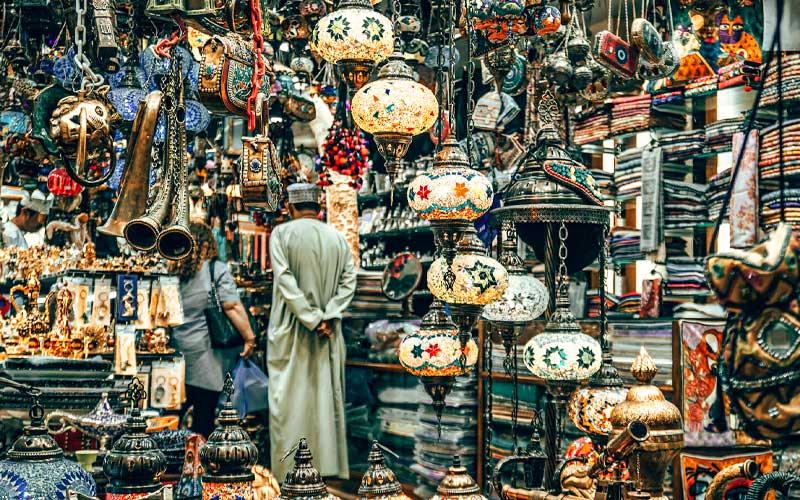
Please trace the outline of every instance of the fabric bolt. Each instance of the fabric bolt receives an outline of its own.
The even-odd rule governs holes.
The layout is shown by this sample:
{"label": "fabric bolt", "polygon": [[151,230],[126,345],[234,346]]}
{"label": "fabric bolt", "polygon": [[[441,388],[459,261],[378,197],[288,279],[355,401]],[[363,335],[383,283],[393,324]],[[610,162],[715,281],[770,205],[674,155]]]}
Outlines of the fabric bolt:
{"label": "fabric bolt", "polygon": [[662,182],[662,151],[661,147],[644,148],[642,156],[642,217],[640,249],[645,253],[657,251],[663,238],[663,210],[664,205],[662,201],[663,192],[661,188]]}
{"label": "fabric bolt", "polygon": [[730,212],[731,234],[731,246],[735,248],[745,248],[754,245],[757,239],[758,219],[758,131],[752,130],[748,136],[745,146],[745,136],[743,132],[737,132],[732,138],[733,158],[738,158],[744,146],[744,152],[739,171],[733,187]]}

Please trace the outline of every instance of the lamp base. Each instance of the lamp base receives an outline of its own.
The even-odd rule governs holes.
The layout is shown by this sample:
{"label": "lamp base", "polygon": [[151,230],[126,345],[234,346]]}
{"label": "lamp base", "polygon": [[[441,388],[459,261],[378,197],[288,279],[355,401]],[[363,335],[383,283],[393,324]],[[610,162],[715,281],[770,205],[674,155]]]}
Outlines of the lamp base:
{"label": "lamp base", "polygon": [[[462,350],[465,348],[472,335],[472,330],[480,317],[483,311],[484,306],[472,304],[449,304],[452,321],[458,326]],[[462,367],[465,363],[467,357],[462,353]]]}
{"label": "lamp base", "polygon": [[431,222],[431,227],[434,234],[435,242],[447,264],[447,269],[443,277],[446,286],[448,290],[452,290],[455,280],[455,274],[451,268],[454,259],[457,253],[457,246],[466,231],[470,226],[470,222],[465,220],[435,220]]}
{"label": "lamp base", "polygon": [[339,70],[341,76],[345,81],[351,95],[364,86],[369,80],[372,71],[374,67],[374,62],[367,60],[345,59],[337,62],[336,65]]}

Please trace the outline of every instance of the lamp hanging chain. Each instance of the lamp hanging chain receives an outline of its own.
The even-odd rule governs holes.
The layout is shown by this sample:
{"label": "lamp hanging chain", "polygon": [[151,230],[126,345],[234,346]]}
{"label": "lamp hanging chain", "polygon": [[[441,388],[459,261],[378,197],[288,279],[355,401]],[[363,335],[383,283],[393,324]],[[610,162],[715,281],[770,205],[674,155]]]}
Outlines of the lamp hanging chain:
{"label": "lamp hanging chain", "polygon": [[444,66],[444,55],[443,51],[444,45],[444,27],[443,10],[439,4],[432,3],[432,17],[434,17],[433,10],[436,10],[437,27],[438,31],[436,37],[438,44],[438,50],[436,63],[437,97],[439,103],[438,116],[438,120],[436,125],[437,141],[435,148],[436,153],[440,150],[443,139],[443,133],[444,129],[443,125],[445,105],[444,84],[445,71]]}
{"label": "lamp hanging chain", "polygon": [[85,25],[85,16],[88,9],[87,0],[75,0],[76,22],[74,36],[76,49],[73,61],[82,72],[82,76],[80,88],[81,93],[90,92],[94,87],[102,85],[104,80],[103,76],[93,72],[91,68],[90,62],[84,52],[84,47],[87,42],[87,33]]}
{"label": "lamp hanging chain", "polygon": [[484,434],[483,453],[484,451],[483,463],[484,489],[487,494],[491,493],[492,487],[492,483],[488,479],[492,477],[493,472],[491,446],[492,440],[492,428],[490,424],[492,420],[493,389],[492,366],[493,362],[491,354],[492,343],[491,336],[491,331],[484,332],[483,359],[483,363],[487,374],[485,379],[484,408]]}
{"label": "lamp hanging chain", "polygon": [[609,348],[607,336],[608,336],[608,325],[606,295],[606,285],[607,265],[610,259],[609,231],[608,226],[604,224],[602,232],[602,245],[600,255],[600,268],[599,285],[600,307],[601,324],[600,325],[600,342],[603,353],[607,352]]}
{"label": "lamp hanging chain", "polygon": [[566,264],[568,253],[566,243],[568,236],[568,231],[565,223],[561,221],[559,229],[559,252],[558,250],[559,264],[558,273],[559,277],[558,293],[561,297],[568,292],[568,273]]}
{"label": "lamp hanging chain", "polygon": [[477,160],[473,155],[475,149],[473,136],[474,128],[474,120],[475,102],[474,98],[475,92],[475,80],[474,78],[476,66],[473,53],[475,49],[472,30],[472,24],[469,15],[469,8],[470,2],[466,2],[467,13],[465,17],[465,21],[467,32],[467,61],[465,77],[467,79],[466,92],[466,100],[467,122],[466,134],[467,156],[471,165],[476,166]]}
{"label": "lamp hanging chain", "polygon": [[250,16],[253,32],[253,58],[254,66],[251,81],[251,90],[247,100],[248,130],[253,131],[256,126],[256,100],[258,96],[266,70],[266,66],[263,59],[264,41],[261,28],[263,23],[263,18],[259,1],[250,1]]}
{"label": "lamp hanging chain", "polygon": [[402,6],[399,0],[393,0],[391,5],[393,20],[392,18],[393,23],[395,36],[394,41],[394,47],[395,51],[402,52],[402,41],[400,35],[400,19],[402,12]]}
{"label": "lamp hanging chain", "polygon": [[456,62],[455,51],[455,37],[454,35],[456,27],[455,14],[455,1],[449,1],[447,32],[448,34],[448,46],[449,50],[448,61],[448,113],[449,129],[450,133],[455,134],[453,129],[454,125],[455,87],[455,66]]}

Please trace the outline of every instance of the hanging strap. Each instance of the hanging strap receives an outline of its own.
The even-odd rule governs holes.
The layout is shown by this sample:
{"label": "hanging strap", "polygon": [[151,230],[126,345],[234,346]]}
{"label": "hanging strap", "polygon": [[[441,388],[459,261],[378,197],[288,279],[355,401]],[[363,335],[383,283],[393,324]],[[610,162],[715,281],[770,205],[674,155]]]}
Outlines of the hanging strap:
{"label": "hanging strap", "polygon": [[216,262],[216,259],[211,259],[208,266],[209,270],[210,282],[210,290],[209,292],[211,303],[221,309],[221,304],[219,298],[217,290],[215,275],[214,271]]}
{"label": "hanging strap", "polygon": [[[734,186],[738,175],[748,142],[750,133],[754,128],[760,105],[761,97],[765,86],[762,82],[757,91],[753,107],[747,121],[742,144],[737,156],[734,168],[721,209],[715,224],[711,239],[712,243],[717,241],[721,224],[724,220],[732,195]],[[784,208],[785,189],[783,147],[783,115],[782,82],[782,57],[778,51],[778,109],[779,147],[779,184],[781,203],[781,221],[785,221]],[[776,0],[777,14],[777,23],[765,68],[763,82],[765,82],[777,48],[780,50],[781,27],[783,16],[783,10],[784,0]]]}

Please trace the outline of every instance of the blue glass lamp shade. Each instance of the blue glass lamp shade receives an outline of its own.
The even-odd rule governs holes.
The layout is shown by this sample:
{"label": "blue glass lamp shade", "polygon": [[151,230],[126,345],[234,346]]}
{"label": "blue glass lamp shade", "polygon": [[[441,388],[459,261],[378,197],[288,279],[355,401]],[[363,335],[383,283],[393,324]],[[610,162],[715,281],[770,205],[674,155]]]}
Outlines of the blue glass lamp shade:
{"label": "blue glass lamp shade", "polygon": [[0,137],[5,137],[10,134],[25,134],[30,130],[31,124],[30,117],[25,113],[21,111],[8,109],[0,112]]}
{"label": "blue glass lamp shade", "polygon": [[[133,66],[132,61],[129,60],[123,67],[111,80],[113,88],[108,93],[108,98],[117,111],[121,116],[123,121],[130,122],[134,120],[139,106],[139,102],[146,96],[146,92],[142,88],[141,81],[143,73],[141,69]],[[116,86],[113,85],[116,80]]]}
{"label": "blue glass lamp shade", "polygon": [[186,111],[186,126],[187,132],[195,134],[199,133],[205,130],[208,126],[210,124],[211,116],[207,108],[203,104],[196,100],[192,99],[188,99],[185,101]]}
{"label": "blue glass lamp shade", "polygon": [[[150,91],[159,89],[158,80],[157,76],[168,74],[170,63],[170,59],[162,58],[155,53],[152,45],[141,53],[140,59],[145,78],[146,84],[145,88]],[[185,79],[192,80],[190,76],[196,63],[189,51],[179,46],[173,47],[172,57],[179,57],[181,65],[181,76]]]}
{"label": "blue glass lamp shade", "polygon": [[79,73],[74,63],[74,48],[69,48],[65,54],[54,62],[52,69],[53,75],[64,88],[72,88],[77,81],[77,76]]}
{"label": "blue glass lamp shade", "polygon": [[0,461],[0,500],[63,500],[67,498],[67,490],[91,496],[96,495],[96,486],[92,476],[76,463],[66,459],[62,451],[43,426],[41,418],[33,418],[30,426],[26,427],[21,437],[14,443],[5,460]]}

